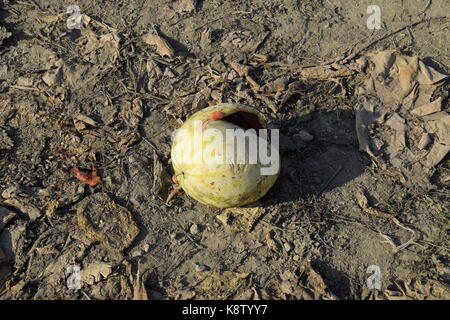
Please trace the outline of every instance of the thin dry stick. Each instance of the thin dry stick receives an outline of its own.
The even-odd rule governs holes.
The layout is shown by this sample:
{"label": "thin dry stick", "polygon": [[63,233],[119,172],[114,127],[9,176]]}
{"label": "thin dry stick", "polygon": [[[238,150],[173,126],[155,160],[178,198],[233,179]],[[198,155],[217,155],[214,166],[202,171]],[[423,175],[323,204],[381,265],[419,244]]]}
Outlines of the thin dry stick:
{"label": "thin dry stick", "polygon": [[389,243],[393,246],[394,252],[398,252],[404,249],[410,245],[415,243],[415,231],[409,228],[404,226],[400,223],[396,217],[391,214],[381,212],[369,206],[368,200],[363,191],[360,190],[356,192],[356,198],[359,205],[363,211],[367,213],[375,216],[384,218],[389,219],[401,228],[406,230],[412,234],[411,238],[407,241],[399,246],[395,246],[395,245],[390,238],[383,234],[379,233],[383,238],[387,239]]}
{"label": "thin dry stick", "polygon": [[424,8],[419,14],[421,14],[425,13],[425,11],[429,8],[432,3],[432,0],[429,0],[425,7]]}

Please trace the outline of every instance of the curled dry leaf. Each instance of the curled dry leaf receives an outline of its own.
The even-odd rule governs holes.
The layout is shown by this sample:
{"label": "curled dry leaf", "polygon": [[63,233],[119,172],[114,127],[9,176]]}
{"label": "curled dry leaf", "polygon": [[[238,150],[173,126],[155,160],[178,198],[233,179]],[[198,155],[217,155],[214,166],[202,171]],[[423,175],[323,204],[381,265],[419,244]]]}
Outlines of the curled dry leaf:
{"label": "curled dry leaf", "polygon": [[97,170],[95,167],[92,172],[85,172],[81,170],[77,167],[73,167],[71,170],[76,176],[77,179],[84,183],[89,185],[93,187],[97,185],[97,184],[101,182],[101,177],[97,175]]}
{"label": "curled dry leaf", "polygon": [[80,132],[86,129],[87,129],[88,126],[96,126],[96,121],[89,117],[81,114],[78,114],[73,120],[74,126],[76,130]]}

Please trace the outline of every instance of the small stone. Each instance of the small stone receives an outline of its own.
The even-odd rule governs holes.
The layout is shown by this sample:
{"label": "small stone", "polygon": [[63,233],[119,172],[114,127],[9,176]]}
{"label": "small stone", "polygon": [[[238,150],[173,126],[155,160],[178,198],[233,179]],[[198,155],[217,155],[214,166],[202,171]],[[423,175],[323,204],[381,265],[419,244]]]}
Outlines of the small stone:
{"label": "small stone", "polygon": [[194,224],[191,225],[190,230],[191,234],[195,235],[199,233],[200,231],[200,229],[198,225],[194,223]]}
{"label": "small stone", "polygon": [[174,242],[180,243],[183,240],[184,236],[182,233],[172,233],[170,236],[171,240]]}
{"label": "small stone", "polygon": [[149,251],[150,247],[150,245],[149,244],[145,244],[142,246],[142,250],[147,253]]}
{"label": "small stone", "polygon": [[236,71],[235,70],[231,70],[227,75],[227,80],[232,81],[238,77],[238,75]]}
{"label": "small stone", "polygon": [[210,269],[209,268],[209,267],[205,265],[200,264],[196,264],[195,262],[194,266],[195,264],[195,271],[198,272],[202,272]]}
{"label": "small stone", "polygon": [[300,256],[297,254],[293,256],[293,260],[295,261],[299,261],[300,260]]}
{"label": "small stone", "polygon": [[293,248],[292,244],[288,242],[285,242],[283,245],[284,249],[286,252],[290,252]]}

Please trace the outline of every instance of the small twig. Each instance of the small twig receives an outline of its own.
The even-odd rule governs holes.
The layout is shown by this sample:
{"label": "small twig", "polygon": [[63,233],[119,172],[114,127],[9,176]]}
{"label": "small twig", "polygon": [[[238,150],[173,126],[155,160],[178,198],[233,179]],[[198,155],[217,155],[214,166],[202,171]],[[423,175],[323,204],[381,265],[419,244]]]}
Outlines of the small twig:
{"label": "small twig", "polygon": [[146,144],[149,144],[158,154],[158,148],[150,141],[146,138],[142,136],[141,136],[144,141],[148,143]]}
{"label": "small twig", "polygon": [[263,220],[259,220],[262,222],[268,226],[268,227],[276,229],[282,231],[286,231],[284,232],[288,231],[291,232],[298,231],[298,229],[292,229],[279,227],[267,221],[262,219]]}
{"label": "small twig", "polygon": [[380,235],[387,240],[393,246],[395,254],[396,253],[404,249],[410,245],[415,243],[415,231],[408,227],[403,226],[395,216],[391,214],[381,212],[369,206],[368,200],[363,191],[361,190],[356,192],[356,196],[357,202],[363,211],[367,213],[375,216],[384,218],[389,219],[401,228],[406,230],[411,233],[411,237],[408,241],[396,247],[392,240],[387,236],[379,232]]}
{"label": "small twig", "polygon": [[82,294],[86,297],[87,300],[93,300],[82,290],[81,289]]}
{"label": "small twig", "polygon": [[424,8],[419,14],[421,14],[425,13],[425,11],[429,8],[432,3],[432,0],[429,0],[425,7]]}
{"label": "small twig", "polygon": [[17,85],[12,85],[9,87],[21,90],[37,91],[41,91],[38,88],[32,87],[23,86]]}

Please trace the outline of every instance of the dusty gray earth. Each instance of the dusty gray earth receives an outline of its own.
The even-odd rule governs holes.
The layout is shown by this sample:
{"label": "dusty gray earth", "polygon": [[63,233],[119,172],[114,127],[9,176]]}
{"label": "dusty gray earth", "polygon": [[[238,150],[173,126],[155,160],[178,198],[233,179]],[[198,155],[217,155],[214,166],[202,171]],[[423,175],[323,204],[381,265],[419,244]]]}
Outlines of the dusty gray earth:
{"label": "dusty gray earth", "polygon": [[[200,1],[187,0],[77,1],[84,15],[81,30],[69,30],[66,23],[68,2],[60,0],[0,1],[0,299],[429,299],[449,299],[449,202],[450,160],[447,155],[430,173],[430,188],[406,186],[396,175],[359,150],[355,126],[356,90],[364,75],[359,73],[318,78],[299,77],[299,69],[349,58],[344,65],[367,53],[390,49],[418,57],[444,75],[450,71],[448,0],[379,0],[382,28],[373,31],[366,26],[368,1],[308,0]],[[170,135],[192,112],[219,102],[238,102],[252,105],[265,114],[271,127],[280,129],[282,169],[278,182],[262,200],[248,208],[221,210],[203,206],[183,193],[166,202],[171,188]],[[369,265],[380,267],[382,289],[375,293],[366,287]],[[434,94],[442,99],[442,110],[448,112],[448,80]],[[359,205],[357,196],[362,189],[372,209],[388,215],[376,215]],[[73,265],[81,268],[81,289],[67,288],[73,279]],[[398,226],[392,217],[412,231]],[[247,65],[249,74],[238,72]]]}

